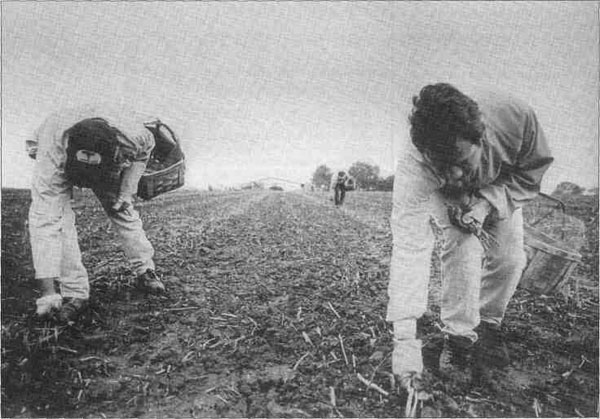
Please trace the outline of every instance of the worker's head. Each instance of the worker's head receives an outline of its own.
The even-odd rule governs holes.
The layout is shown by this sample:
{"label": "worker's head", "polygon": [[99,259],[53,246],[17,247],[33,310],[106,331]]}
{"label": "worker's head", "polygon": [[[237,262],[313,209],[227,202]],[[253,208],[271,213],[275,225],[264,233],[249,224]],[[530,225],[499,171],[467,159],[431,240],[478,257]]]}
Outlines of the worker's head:
{"label": "worker's head", "polygon": [[338,173],[338,177],[343,177],[345,176],[345,172],[343,171],[339,171]]}
{"label": "worker's head", "polygon": [[409,119],[411,127],[410,131],[412,142],[445,180],[447,184],[460,188],[465,187],[471,182],[470,178],[478,166],[481,153],[481,139],[485,129],[477,103],[450,84],[440,83],[423,87],[418,96],[413,96],[413,108]]}

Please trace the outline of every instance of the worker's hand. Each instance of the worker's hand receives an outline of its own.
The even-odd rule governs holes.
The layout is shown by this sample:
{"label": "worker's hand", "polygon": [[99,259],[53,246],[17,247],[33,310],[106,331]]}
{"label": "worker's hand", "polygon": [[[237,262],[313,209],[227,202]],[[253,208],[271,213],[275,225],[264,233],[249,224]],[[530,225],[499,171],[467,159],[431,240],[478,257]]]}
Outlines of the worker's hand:
{"label": "worker's hand", "polygon": [[480,231],[483,223],[479,223],[474,217],[474,214],[472,214],[470,209],[466,209],[466,211],[463,207],[456,205],[447,205],[447,210],[449,219],[452,225],[457,227],[465,232],[477,235]]}
{"label": "worker's hand", "polygon": [[475,204],[467,208],[451,205],[447,205],[449,219],[452,224],[465,232],[475,235],[481,243],[485,251],[487,251],[499,245],[495,237],[484,229],[484,223],[492,208],[491,204],[483,199]]}
{"label": "worker's hand", "polygon": [[31,140],[26,140],[26,148],[28,155],[30,158],[35,160],[37,156],[38,149],[38,145],[37,141]]}
{"label": "worker's hand", "polygon": [[129,209],[132,205],[131,200],[125,199],[123,197],[119,197],[116,202],[115,202],[111,208],[111,210],[118,213],[123,212],[124,212]]}
{"label": "worker's hand", "polygon": [[492,208],[490,203],[485,199],[480,199],[474,204],[469,207],[461,216],[461,222],[467,225],[474,223],[479,225],[483,225],[485,220],[489,214]]}
{"label": "worker's hand", "polygon": [[392,372],[399,379],[401,387],[408,388],[412,383],[414,377],[421,375],[423,371],[422,346],[421,340],[412,338],[414,339],[393,339],[392,364]]}
{"label": "worker's hand", "polygon": [[447,211],[449,219],[451,224],[467,232],[472,232],[468,224],[463,223],[463,217],[464,213],[461,207],[457,205],[453,205],[447,204]]}

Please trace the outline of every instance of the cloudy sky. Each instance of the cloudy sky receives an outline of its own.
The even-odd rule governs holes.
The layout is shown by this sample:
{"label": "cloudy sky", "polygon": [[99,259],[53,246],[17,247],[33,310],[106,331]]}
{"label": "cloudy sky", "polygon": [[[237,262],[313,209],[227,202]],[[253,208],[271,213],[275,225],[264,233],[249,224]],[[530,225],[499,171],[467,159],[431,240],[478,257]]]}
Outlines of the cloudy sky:
{"label": "cloudy sky", "polygon": [[206,2],[2,2],[2,186],[28,187],[33,163],[25,155],[24,142],[49,113],[64,107],[100,102],[122,104],[159,117],[179,133],[188,161],[188,182],[191,186],[230,185],[272,175],[305,183],[320,163],[339,169],[359,160],[378,165],[384,175],[393,173],[395,159],[405,143],[410,99],[425,84],[442,81],[451,82],[467,93],[483,89],[496,89],[515,94],[534,106],[557,159],[546,179],[546,190],[567,179],[587,188],[598,185],[598,3],[594,2]]}

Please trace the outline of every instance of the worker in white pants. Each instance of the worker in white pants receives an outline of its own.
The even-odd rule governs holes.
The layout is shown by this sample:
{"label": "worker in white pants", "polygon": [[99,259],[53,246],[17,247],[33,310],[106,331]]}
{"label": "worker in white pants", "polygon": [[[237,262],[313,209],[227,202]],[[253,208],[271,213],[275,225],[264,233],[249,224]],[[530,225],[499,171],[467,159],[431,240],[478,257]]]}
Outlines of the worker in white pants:
{"label": "worker in white pants", "polygon": [[[70,128],[91,118],[101,118],[107,126],[118,127],[119,133],[118,159],[122,172],[117,187],[96,182],[92,188],[105,210],[121,239],[124,251],[137,277],[137,285],[151,292],[164,292],[164,285],[156,274],[153,259],[154,251],[143,230],[141,219],[132,206],[132,197],[137,191],[137,184],[146,167],[146,163],[154,146],[154,135],[141,123],[134,119],[126,120],[126,116],[86,107],[80,109],[64,110],[48,117],[37,131],[34,139],[27,142],[29,156],[36,159],[31,191],[32,201],[29,213],[29,225],[35,276],[40,285],[42,296],[36,301],[38,315],[45,316],[58,309],[58,318],[64,322],[74,321],[84,308],[89,298],[90,290],[87,271],[82,263],[75,224],[75,218],[70,201],[75,180],[67,176],[67,149],[70,139]],[[59,287],[58,293],[55,287],[56,283]]]}
{"label": "worker in white pants", "polygon": [[[482,95],[475,101],[450,85],[441,83],[424,87],[413,100],[414,107],[411,116],[411,142],[398,162],[395,176],[391,222],[393,237],[393,248],[388,291],[389,299],[387,318],[393,324],[394,342],[392,369],[406,387],[422,374],[421,341],[416,338],[416,320],[426,312],[431,257],[435,238],[429,221],[433,218],[443,232],[443,244],[441,254],[442,284],[441,317],[445,338],[438,368],[443,374],[466,368],[471,361],[502,367],[509,362],[508,353],[500,335],[500,327],[508,304],[517,287],[526,261],[523,245],[523,230],[522,205],[537,196],[542,177],[552,161],[545,137],[532,110],[522,102],[508,96],[493,94]],[[477,235],[467,227],[473,225],[481,226],[496,241],[492,247],[485,248]],[[449,214],[448,207],[460,209],[457,219]]]}

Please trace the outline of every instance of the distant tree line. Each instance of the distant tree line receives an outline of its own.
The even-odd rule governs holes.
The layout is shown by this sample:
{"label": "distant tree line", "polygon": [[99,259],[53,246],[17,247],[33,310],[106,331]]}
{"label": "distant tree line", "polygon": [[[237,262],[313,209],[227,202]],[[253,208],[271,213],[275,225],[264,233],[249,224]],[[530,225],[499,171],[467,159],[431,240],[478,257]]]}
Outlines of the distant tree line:
{"label": "distant tree line", "polygon": [[[357,161],[351,165],[347,173],[356,180],[357,187],[362,190],[385,191],[393,191],[394,175],[384,177],[380,177],[380,169],[377,165],[373,165],[363,162]],[[316,169],[312,177],[312,182],[315,187],[322,188],[329,188],[333,173],[327,165],[319,165]]]}
{"label": "distant tree line", "polygon": [[591,195],[598,193],[598,188],[593,188],[587,191],[586,189],[576,184],[571,182],[566,181],[560,183],[556,188],[552,195],[559,195],[557,196],[566,195],[581,195],[585,192]]}

